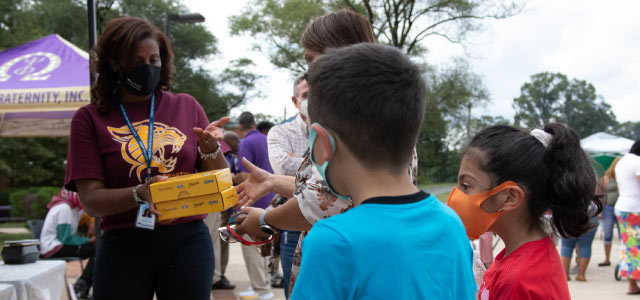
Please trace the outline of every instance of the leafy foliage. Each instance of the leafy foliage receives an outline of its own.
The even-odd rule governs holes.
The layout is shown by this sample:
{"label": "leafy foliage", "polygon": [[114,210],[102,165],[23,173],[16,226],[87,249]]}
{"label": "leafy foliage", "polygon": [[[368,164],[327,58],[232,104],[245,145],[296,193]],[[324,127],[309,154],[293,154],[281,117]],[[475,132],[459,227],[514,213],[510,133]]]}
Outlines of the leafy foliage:
{"label": "leafy foliage", "polygon": [[10,180],[4,184],[19,187],[44,185],[51,186],[62,186],[64,181],[65,165],[68,143],[68,138],[3,138],[0,144],[0,177]]}
{"label": "leafy foliage", "polygon": [[419,166],[419,175],[422,180],[439,182],[456,181],[459,166],[460,152],[466,144],[470,134],[476,131],[477,121],[472,115],[472,109],[489,101],[488,94],[479,77],[471,72],[468,64],[463,59],[456,59],[454,63],[441,70],[433,69],[426,75],[427,91],[427,102],[425,114],[425,120],[422,125],[418,142]]}
{"label": "leafy foliage", "polygon": [[426,37],[437,35],[456,43],[464,41],[466,35],[481,28],[479,20],[489,18],[506,18],[521,11],[523,5],[513,2],[500,2],[473,0],[433,0],[423,1],[409,0],[405,1],[385,0],[332,0],[328,1],[312,0],[254,0],[239,14],[230,19],[232,34],[248,34],[260,41],[255,47],[269,55],[272,63],[279,67],[291,70],[294,74],[302,72],[306,67],[303,54],[303,50],[299,44],[300,37],[305,28],[312,20],[331,11],[343,8],[348,8],[358,12],[368,18],[374,29],[374,33],[380,42],[395,46],[414,56],[421,56],[427,49],[422,43]]}
{"label": "leafy foliage", "polygon": [[617,124],[615,116],[611,110],[611,106],[596,94],[596,90],[593,85],[583,80],[573,79],[569,80],[565,74],[545,72],[531,75],[531,80],[521,87],[521,95],[514,99],[513,107],[516,111],[515,120],[515,125],[525,127],[529,129],[540,128],[551,122],[563,122],[574,128],[581,137],[585,137],[594,133],[613,129]]}
{"label": "leafy foliage", "polygon": [[630,121],[619,124],[613,129],[612,134],[627,138],[629,139],[636,140],[640,139],[640,122],[628,122]]}
{"label": "leafy foliage", "polygon": [[50,202],[51,197],[59,193],[61,187],[48,187],[36,187],[15,191],[10,196],[11,209],[10,213],[12,217],[17,217],[21,216],[30,219],[44,219],[47,213],[46,205]]}
{"label": "leafy foliage", "polygon": [[283,1],[273,0],[254,0],[247,6],[243,12],[230,18],[230,28],[232,34],[248,34],[260,41],[254,46],[265,53],[269,54],[271,61],[275,66],[288,69],[295,74],[304,71],[306,67],[302,48],[299,44],[299,39],[307,25],[314,19],[326,13],[327,6],[323,1],[313,0],[287,0]]}

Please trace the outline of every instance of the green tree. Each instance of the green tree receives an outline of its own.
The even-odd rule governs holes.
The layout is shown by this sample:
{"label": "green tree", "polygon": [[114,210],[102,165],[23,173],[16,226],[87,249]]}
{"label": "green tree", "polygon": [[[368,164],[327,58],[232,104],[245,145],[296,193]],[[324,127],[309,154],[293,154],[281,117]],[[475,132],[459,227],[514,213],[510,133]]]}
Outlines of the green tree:
{"label": "green tree", "polygon": [[444,116],[449,123],[448,129],[450,144],[459,147],[467,144],[473,136],[474,129],[478,120],[474,117],[473,112],[474,108],[482,107],[490,101],[489,94],[480,77],[471,71],[470,66],[467,61],[461,58],[456,58],[452,65],[448,66],[443,72],[436,73],[429,84],[435,86],[433,98],[438,98],[438,104],[446,108]]}
{"label": "green tree", "polygon": [[594,133],[613,129],[617,124],[614,114],[611,110],[611,106],[603,100],[601,96],[597,95],[595,87],[586,81],[574,79],[569,80],[565,74],[544,72],[531,75],[531,80],[521,87],[521,95],[515,98],[512,105],[516,112],[514,120],[516,126],[530,129],[539,128],[551,122],[560,122],[568,124],[576,130],[581,137],[585,137]]}
{"label": "green tree", "polygon": [[634,140],[636,140],[640,139],[640,122],[632,122],[628,121],[619,124],[615,127],[611,133],[619,136]]}
{"label": "green tree", "polygon": [[299,40],[303,31],[312,20],[330,11],[346,8],[359,12],[370,20],[375,34],[380,42],[395,46],[409,54],[417,56],[425,53],[427,47],[421,43],[426,37],[437,35],[456,43],[462,42],[468,34],[481,28],[480,20],[488,18],[502,19],[514,15],[522,9],[522,5],[509,1],[497,4],[492,1],[470,0],[435,0],[421,1],[409,0],[405,1],[389,0],[331,0],[327,1],[313,0],[254,0],[239,14],[230,18],[231,30],[232,34],[249,34],[261,42],[255,46],[269,56],[272,63],[278,67],[289,69],[295,74],[304,70],[306,66]]}
{"label": "green tree", "polygon": [[0,147],[0,184],[18,187],[37,186],[62,186],[65,172],[68,142],[68,138],[1,138]]}
{"label": "green tree", "polygon": [[477,107],[489,101],[488,94],[479,77],[470,71],[469,66],[464,60],[456,59],[452,65],[445,66],[442,70],[434,69],[429,71],[426,77],[427,91],[425,119],[421,128],[417,146],[419,157],[419,175],[422,181],[456,181],[461,150],[475,130],[477,120],[472,114],[473,107]]}
{"label": "green tree", "polygon": [[254,113],[254,117],[256,124],[259,124],[261,122],[270,122],[274,124],[279,124],[280,122],[277,117],[273,116],[274,115],[260,113],[256,113],[255,115]]}

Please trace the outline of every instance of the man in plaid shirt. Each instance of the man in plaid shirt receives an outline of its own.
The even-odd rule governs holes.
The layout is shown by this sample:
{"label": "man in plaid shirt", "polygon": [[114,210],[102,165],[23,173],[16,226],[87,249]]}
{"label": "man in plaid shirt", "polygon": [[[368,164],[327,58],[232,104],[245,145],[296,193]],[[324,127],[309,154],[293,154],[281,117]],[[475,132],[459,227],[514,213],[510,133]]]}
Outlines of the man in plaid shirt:
{"label": "man in plaid shirt", "polygon": [[[292,101],[294,105],[299,111],[294,120],[290,122],[274,126],[269,132],[267,137],[269,160],[275,175],[282,175],[295,176],[296,172],[304,159],[303,157],[308,149],[308,130],[306,122],[306,106],[308,86],[303,74],[294,81]],[[285,295],[288,295],[289,280],[294,252],[300,235],[300,231],[285,231],[281,232],[280,249],[280,255],[283,271],[283,283],[285,291]]]}

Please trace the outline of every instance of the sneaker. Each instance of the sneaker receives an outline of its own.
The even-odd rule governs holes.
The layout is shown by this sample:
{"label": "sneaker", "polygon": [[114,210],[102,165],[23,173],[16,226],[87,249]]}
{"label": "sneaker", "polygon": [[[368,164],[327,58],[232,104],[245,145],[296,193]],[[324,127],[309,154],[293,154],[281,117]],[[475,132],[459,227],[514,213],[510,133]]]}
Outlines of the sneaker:
{"label": "sneaker", "polygon": [[213,284],[212,287],[212,289],[234,289],[235,287],[235,285],[231,284],[228,279],[224,276],[221,276],[221,279]]}
{"label": "sneaker", "polygon": [[256,292],[250,287],[248,291],[238,293],[239,298],[242,299],[248,299],[267,300],[272,299],[275,295],[271,292],[264,294],[261,295]]}
{"label": "sneaker", "polygon": [[271,277],[271,286],[274,288],[283,288],[283,276],[279,273],[277,273],[272,276]]}
{"label": "sneaker", "polygon": [[254,299],[258,297],[260,295],[254,291],[252,287],[248,287],[250,288],[248,290],[243,292],[239,292],[238,295],[240,299]]}

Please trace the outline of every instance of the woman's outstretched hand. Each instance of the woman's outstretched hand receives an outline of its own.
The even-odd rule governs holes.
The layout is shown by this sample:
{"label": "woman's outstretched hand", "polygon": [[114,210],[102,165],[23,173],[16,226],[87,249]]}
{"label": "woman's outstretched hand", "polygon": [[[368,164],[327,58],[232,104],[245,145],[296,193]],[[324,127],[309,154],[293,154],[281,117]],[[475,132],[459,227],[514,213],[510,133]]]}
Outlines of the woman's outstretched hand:
{"label": "woman's outstretched hand", "polygon": [[198,139],[198,143],[203,153],[209,153],[213,152],[217,149],[219,141],[223,140],[223,136],[224,136],[222,128],[225,124],[229,122],[230,118],[228,117],[223,117],[216,121],[212,122],[204,129],[196,127],[192,129],[196,135]]}
{"label": "woman's outstretched hand", "polygon": [[254,165],[245,158],[243,158],[242,163],[250,173],[249,178],[237,186],[237,188],[239,195],[239,200],[236,206],[237,207],[249,206],[265,195],[272,191],[273,185],[270,179],[272,174]]}

